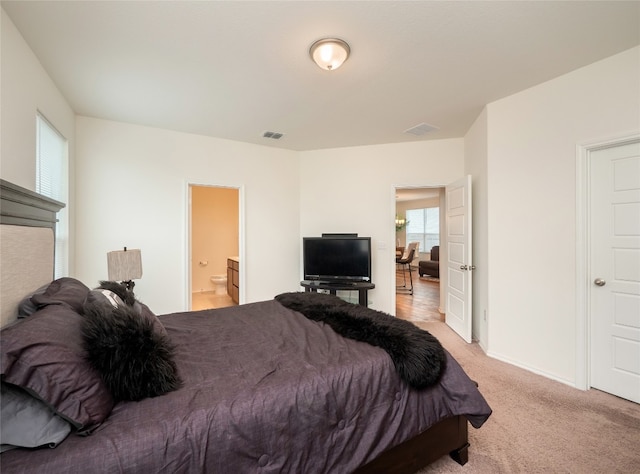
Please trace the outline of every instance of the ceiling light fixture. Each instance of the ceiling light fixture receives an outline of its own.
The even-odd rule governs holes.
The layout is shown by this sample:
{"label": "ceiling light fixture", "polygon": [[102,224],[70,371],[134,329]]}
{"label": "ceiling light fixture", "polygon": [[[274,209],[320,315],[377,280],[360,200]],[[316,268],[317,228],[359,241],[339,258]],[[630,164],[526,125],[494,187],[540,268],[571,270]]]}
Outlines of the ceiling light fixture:
{"label": "ceiling light fixture", "polygon": [[349,56],[350,52],[350,47],[346,42],[340,39],[332,38],[327,38],[316,41],[311,47],[309,53],[314,62],[322,69],[331,71],[340,67],[346,60]]}

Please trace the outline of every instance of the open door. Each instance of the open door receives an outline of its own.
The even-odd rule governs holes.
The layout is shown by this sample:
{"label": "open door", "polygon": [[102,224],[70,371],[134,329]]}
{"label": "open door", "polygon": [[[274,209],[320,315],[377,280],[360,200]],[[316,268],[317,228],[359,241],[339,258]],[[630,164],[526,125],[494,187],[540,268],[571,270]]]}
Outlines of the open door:
{"label": "open door", "polygon": [[467,342],[471,343],[472,337],[472,270],[476,267],[472,266],[472,220],[471,175],[467,176],[446,186],[446,243],[447,261],[446,323]]}
{"label": "open door", "polygon": [[590,386],[640,404],[640,140],[590,151],[589,156],[589,214],[589,270],[590,354]]}

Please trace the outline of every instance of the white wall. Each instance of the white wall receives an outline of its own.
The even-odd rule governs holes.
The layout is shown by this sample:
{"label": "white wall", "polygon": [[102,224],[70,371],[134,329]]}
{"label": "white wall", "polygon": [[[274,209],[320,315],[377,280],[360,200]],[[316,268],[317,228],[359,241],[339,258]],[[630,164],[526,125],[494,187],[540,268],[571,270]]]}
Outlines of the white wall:
{"label": "white wall", "polygon": [[377,288],[369,292],[369,306],[395,315],[395,187],[417,187],[442,186],[463,176],[464,158],[464,139],[451,139],[419,142],[310,151],[300,153],[300,224],[301,236],[317,236],[327,232],[355,232],[362,236],[372,236],[373,254],[372,258],[373,272],[372,279]]}
{"label": "white wall", "polygon": [[[75,150],[75,114],[63,96],[42,66],[4,10],[0,8],[0,178],[29,189],[35,192],[36,162],[36,116],[38,111],[69,141],[69,151],[70,183],[73,183]],[[72,230],[75,222],[74,215],[74,193],[71,185],[68,207],[71,233],[69,243],[72,250],[74,242]],[[73,255],[70,255],[70,270],[74,264]]]}
{"label": "white wall", "polygon": [[244,202],[244,248],[240,249],[242,276],[247,302],[270,299],[280,292],[299,290],[299,173],[297,153],[288,151],[201,136],[82,117],[77,117],[77,149],[78,159],[76,191],[79,204],[77,234],[77,277],[89,285],[106,278],[106,252],[125,246],[142,249],[144,278],[136,282],[135,293],[158,314],[184,310],[190,295],[186,295],[188,259],[187,248],[187,183],[241,187],[241,209]]}
{"label": "white wall", "polygon": [[490,355],[520,365],[570,384],[576,383],[576,320],[582,317],[576,310],[576,147],[581,144],[636,133],[640,130],[640,46],[488,105],[488,254],[490,258],[488,295],[489,313],[488,335]]}

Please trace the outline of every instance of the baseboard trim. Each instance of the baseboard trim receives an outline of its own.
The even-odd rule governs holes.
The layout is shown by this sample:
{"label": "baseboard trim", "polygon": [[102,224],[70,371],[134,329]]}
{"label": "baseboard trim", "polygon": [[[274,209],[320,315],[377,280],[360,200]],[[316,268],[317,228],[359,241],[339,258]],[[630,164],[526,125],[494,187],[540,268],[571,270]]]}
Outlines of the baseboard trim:
{"label": "baseboard trim", "polygon": [[533,367],[497,353],[490,351],[486,352],[487,356],[501,361],[544,377],[561,383],[572,387],[578,389],[583,390],[577,386],[576,382],[560,377],[556,375]]}

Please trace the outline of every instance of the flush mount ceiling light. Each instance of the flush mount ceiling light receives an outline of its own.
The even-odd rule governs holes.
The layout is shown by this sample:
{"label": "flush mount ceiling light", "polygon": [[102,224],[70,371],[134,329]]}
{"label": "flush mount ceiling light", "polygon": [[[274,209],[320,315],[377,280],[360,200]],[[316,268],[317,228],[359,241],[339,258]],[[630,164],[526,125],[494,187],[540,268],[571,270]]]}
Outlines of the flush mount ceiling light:
{"label": "flush mount ceiling light", "polygon": [[331,71],[340,67],[346,60],[350,53],[350,47],[346,42],[340,39],[331,38],[317,40],[311,47],[309,53],[314,62],[322,69]]}

